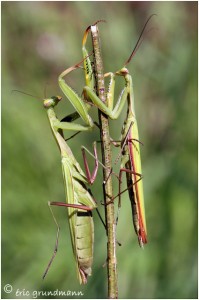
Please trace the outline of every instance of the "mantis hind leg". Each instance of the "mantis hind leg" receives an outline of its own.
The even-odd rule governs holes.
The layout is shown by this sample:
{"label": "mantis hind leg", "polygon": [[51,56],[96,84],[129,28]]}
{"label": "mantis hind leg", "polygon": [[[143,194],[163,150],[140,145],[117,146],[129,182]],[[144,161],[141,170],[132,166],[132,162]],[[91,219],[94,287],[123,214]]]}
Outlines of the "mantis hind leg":
{"label": "mantis hind leg", "polygon": [[[91,185],[93,183],[95,179],[97,174],[98,164],[99,164],[105,169],[107,169],[107,167],[99,161],[97,155],[96,142],[93,143],[94,155],[84,146],[81,146],[81,148],[83,156],[85,168],[87,176],[88,181]],[[90,175],[90,171],[88,165],[88,163],[86,157],[85,151],[92,157],[95,159],[95,167],[92,175]],[[116,176],[119,181],[119,176],[111,169],[109,174],[107,178],[103,183],[106,184],[106,183],[108,179],[112,174]]]}
{"label": "mantis hind leg", "polygon": [[50,260],[44,273],[42,277],[44,279],[46,276],[48,272],[55,257],[57,253],[58,249],[59,236],[60,228],[53,212],[50,205],[50,202],[48,202],[48,205],[53,218],[55,224],[57,228],[56,240],[54,249],[53,254]]}
{"label": "mantis hind leg", "polygon": [[[81,149],[83,157],[84,164],[85,168],[86,175],[88,182],[88,183],[93,184],[93,183],[95,180],[97,175],[98,167],[99,163],[98,158],[96,144],[96,142],[94,142],[93,145],[93,150],[94,154],[93,156],[91,152],[90,154],[90,152],[86,147],[82,146]],[[91,176],[90,170],[88,164],[88,162],[86,158],[86,154],[85,151],[86,151],[93,157],[95,161],[95,165],[94,169],[92,173],[92,175]]]}
{"label": "mantis hind leg", "polygon": [[52,215],[52,217],[57,228],[56,240],[55,245],[51,259],[50,259],[46,269],[42,277],[44,279],[46,276],[56,255],[58,250],[59,239],[60,227],[58,223],[51,207],[52,206],[58,206],[71,207],[87,211],[90,211],[94,209],[96,207],[90,207],[82,205],[75,205],[62,202],[48,202],[48,204],[50,211]]}

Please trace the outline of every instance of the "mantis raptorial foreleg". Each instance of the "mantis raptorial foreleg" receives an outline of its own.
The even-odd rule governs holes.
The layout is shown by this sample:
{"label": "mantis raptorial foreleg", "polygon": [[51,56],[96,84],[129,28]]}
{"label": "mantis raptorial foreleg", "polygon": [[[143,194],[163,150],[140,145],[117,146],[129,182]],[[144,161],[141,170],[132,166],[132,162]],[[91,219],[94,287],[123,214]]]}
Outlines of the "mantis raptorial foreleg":
{"label": "mantis raptorial foreleg", "polygon": [[[110,105],[105,105],[99,98],[96,94],[94,90],[94,74],[91,61],[89,57],[88,52],[85,46],[87,39],[88,34],[91,26],[89,26],[85,31],[82,43],[83,63],[84,63],[85,79],[86,86],[83,89],[83,93],[86,100],[86,103],[80,98],[72,88],[68,86],[64,78],[67,75],[78,68],[80,68],[81,62],[65,70],[59,75],[58,82],[60,87],[64,94],[69,100],[74,107],[76,112],[64,118],[64,122],[70,120],[71,122],[76,119],[80,116],[87,126],[86,125],[87,130],[92,129],[94,125],[93,121],[89,115],[88,112],[92,104],[109,116],[109,117],[113,119],[117,119],[123,108],[126,101],[127,91],[124,89],[116,104],[114,109],[112,111],[113,105],[113,101],[110,101]],[[110,94],[112,89],[114,89],[114,73],[108,73],[110,74],[105,76],[111,76],[109,87],[110,85]],[[102,21],[102,20],[96,22],[93,26]]]}
{"label": "mantis raptorial foreleg", "polygon": [[[62,91],[72,104],[78,113],[87,125],[88,126],[86,130],[92,129],[94,125],[94,124],[91,118],[88,113],[90,106],[88,107],[78,95],[68,86],[63,78],[63,77],[67,75],[71,72],[80,67],[80,64],[77,64],[67,69],[60,74],[58,82]],[[125,103],[126,103],[127,94],[128,92],[126,88],[123,90],[116,104],[114,109],[112,110],[102,102],[93,90],[93,89],[88,86],[83,87],[84,94],[85,94],[87,98],[89,98],[96,107],[106,114],[112,119],[117,119],[123,108]]]}

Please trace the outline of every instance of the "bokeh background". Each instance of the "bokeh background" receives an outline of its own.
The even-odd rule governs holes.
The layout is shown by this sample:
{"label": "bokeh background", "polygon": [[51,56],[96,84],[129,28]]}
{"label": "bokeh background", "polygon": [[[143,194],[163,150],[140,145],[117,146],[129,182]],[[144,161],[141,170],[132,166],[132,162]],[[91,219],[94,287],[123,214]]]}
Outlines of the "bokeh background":
{"label": "bokeh background", "polygon": [[[139,248],[132,224],[130,206],[127,193],[123,196],[122,206],[117,231],[117,238],[123,245],[117,248],[119,292],[119,298],[192,298],[197,298],[197,64],[197,2],[23,2],[18,2],[2,2],[2,298],[31,298],[33,291],[44,293],[48,291],[80,291],[84,294],[83,298],[107,298],[107,290],[106,267],[102,268],[106,258],[106,234],[96,213],[94,211],[95,233],[95,247],[93,273],[86,286],[80,286],[77,280],[68,227],[66,209],[54,208],[61,229],[58,253],[46,279],[42,281],[42,275],[52,254],[56,236],[56,230],[47,205],[48,201],[64,201],[64,192],[59,152],[51,133],[45,111],[40,100],[44,97],[44,91],[49,96],[61,93],[57,83],[57,77],[64,69],[82,60],[81,45],[84,30],[100,18],[108,22],[99,24],[105,72],[114,71],[122,67],[131,52],[148,17],[154,13],[158,16],[151,19],[148,28],[156,28],[146,36],[129,67],[133,77],[137,116],[141,140],[144,144],[142,152],[146,214],[148,229],[148,243],[143,251]],[[82,133],[68,143],[82,166],[80,145],[84,143],[90,150],[92,141],[100,137],[96,128],[93,133]],[[67,81],[80,95],[84,84],[84,75],[81,69],[68,76]],[[100,171],[98,179],[92,188],[93,193],[98,201],[100,210],[103,216],[103,208],[100,204],[102,197],[102,171]],[[118,120],[111,122],[111,134],[114,139],[119,139],[121,128],[126,111]],[[68,100],[64,99],[56,109],[58,117],[62,118],[73,110]],[[34,98],[11,91],[17,89],[38,96]],[[13,285],[12,293],[5,293],[3,288],[7,284]],[[124,82],[117,81],[116,98]],[[97,121],[97,115],[94,108],[91,116]],[[115,157],[119,149],[113,149]],[[116,180],[114,194],[118,190]],[[23,292],[20,296],[16,294],[17,290]],[[45,298],[44,294],[40,294],[37,298]],[[56,295],[48,298],[61,298]]]}

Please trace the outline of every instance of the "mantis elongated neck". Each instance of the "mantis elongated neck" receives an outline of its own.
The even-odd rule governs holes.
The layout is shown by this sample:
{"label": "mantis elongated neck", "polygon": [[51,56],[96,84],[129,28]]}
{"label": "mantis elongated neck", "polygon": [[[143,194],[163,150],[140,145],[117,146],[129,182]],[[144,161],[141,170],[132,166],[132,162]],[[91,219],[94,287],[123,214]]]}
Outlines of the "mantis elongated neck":
{"label": "mantis elongated neck", "polygon": [[136,119],[134,103],[134,99],[133,86],[132,78],[128,73],[125,77],[127,87],[129,88],[127,101],[128,101],[127,115],[128,117],[126,118],[131,119],[131,122],[135,120]]}
{"label": "mantis elongated neck", "polygon": [[54,112],[54,107],[50,107],[47,109],[47,113],[50,120],[52,119],[50,118],[57,118],[56,115],[55,110]]}
{"label": "mantis elongated neck", "polygon": [[56,114],[54,110],[54,107],[51,107],[47,109],[47,112],[49,120],[54,137],[59,148],[61,152],[62,157],[65,157],[71,159],[69,160],[73,160],[74,158],[73,154],[70,148],[67,144],[64,138],[63,131],[59,126],[60,122],[56,116]]}

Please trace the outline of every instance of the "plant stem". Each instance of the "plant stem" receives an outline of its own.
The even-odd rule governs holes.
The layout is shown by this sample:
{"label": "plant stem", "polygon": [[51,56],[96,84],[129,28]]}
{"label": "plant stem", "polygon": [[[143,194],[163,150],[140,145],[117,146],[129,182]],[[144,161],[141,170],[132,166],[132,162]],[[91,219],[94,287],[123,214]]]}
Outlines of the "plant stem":
{"label": "plant stem", "polygon": [[[110,175],[112,163],[112,158],[110,138],[109,129],[109,124],[108,117],[103,113],[99,109],[99,118],[101,141],[102,161],[106,168],[103,169],[104,182],[103,189],[104,194],[105,214],[106,225],[107,235],[107,261],[108,283],[108,298],[113,299],[118,298],[117,273],[116,246],[115,218],[114,213],[114,204],[112,203],[107,204],[113,196],[112,179]],[[91,27],[91,33],[93,46],[94,56],[94,62],[96,85],[96,92],[99,98],[106,104],[106,98],[105,89],[103,68],[103,64],[101,54],[99,34],[98,27],[95,25]]]}

